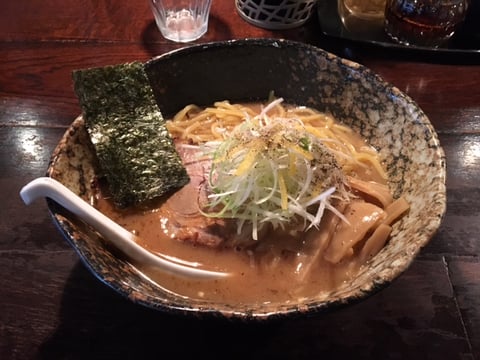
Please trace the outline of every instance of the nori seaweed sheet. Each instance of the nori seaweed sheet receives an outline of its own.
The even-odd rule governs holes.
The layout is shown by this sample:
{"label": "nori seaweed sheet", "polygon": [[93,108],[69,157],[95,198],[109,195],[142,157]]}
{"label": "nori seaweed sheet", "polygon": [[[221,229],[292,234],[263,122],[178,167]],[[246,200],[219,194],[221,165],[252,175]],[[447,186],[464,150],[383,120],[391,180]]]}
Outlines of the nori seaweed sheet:
{"label": "nori seaweed sheet", "polygon": [[74,88],[80,103],[87,130],[95,149],[103,175],[106,177],[115,205],[122,208],[135,205],[165,194],[184,185],[189,181],[189,177],[176,150],[172,139],[165,125],[165,121],[156,102],[142,62],[122,64],[73,71]]}

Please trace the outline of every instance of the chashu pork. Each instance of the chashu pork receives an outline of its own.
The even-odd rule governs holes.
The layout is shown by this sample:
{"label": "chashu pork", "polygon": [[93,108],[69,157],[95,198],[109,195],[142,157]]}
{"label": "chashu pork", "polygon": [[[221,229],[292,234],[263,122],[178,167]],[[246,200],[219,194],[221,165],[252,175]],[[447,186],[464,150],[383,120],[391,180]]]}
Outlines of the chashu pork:
{"label": "chashu pork", "polygon": [[162,230],[169,236],[181,242],[189,242],[195,245],[201,245],[211,247],[231,247],[239,241],[245,244],[245,240],[251,241],[246,237],[252,235],[246,231],[241,234],[237,234],[236,220],[232,219],[227,219],[207,217],[199,211],[208,204],[208,177],[211,161],[207,159],[202,159],[201,152],[198,148],[177,141],[176,146],[191,181],[182,188],[171,195],[161,206],[158,213],[162,221]]}

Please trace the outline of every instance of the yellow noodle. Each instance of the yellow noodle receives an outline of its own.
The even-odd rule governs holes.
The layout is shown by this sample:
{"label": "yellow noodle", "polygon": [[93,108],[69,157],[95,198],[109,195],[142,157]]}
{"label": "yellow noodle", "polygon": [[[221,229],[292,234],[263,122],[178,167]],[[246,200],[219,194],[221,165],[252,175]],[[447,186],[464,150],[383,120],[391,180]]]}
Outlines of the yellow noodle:
{"label": "yellow noodle", "polygon": [[[293,118],[298,118],[304,125],[307,131],[317,138],[324,139],[324,144],[338,155],[338,160],[345,171],[349,171],[359,165],[364,167],[368,162],[383,178],[387,178],[385,172],[375,151],[366,145],[358,149],[348,140],[353,130],[348,127],[337,123],[333,117],[306,107],[287,108],[281,104],[278,104],[268,112],[269,116],[275,116]],[[192,141],[197,143],[225,139],[233,128],[245,121],[246,116],[253,117],[258,114],[252,108],[238,104],[232,104],[227,101],[218,101],[211,107],[202,110],[196,105],[188,105],[177,114],[172,121],[167,121],[167,127],[173,136]]]}
{"label": "yellow noodle", "polygon": [[176,114],[173,120],[175,122],[181,121],[186,119],[185,118],[189,115],[188,114],[191,110],[200,111],[200,109],[198,106],[191,104],[192,105],[187,105],[186,107]]}
{"label": "yellow noodle", "polygon": [[373,155],[369,153],[356,153],[356,159],[361,162],[368,162],[373,166],[374,166],[378,173],[385,179],[387,179],[387,176],[378,160],[377,156]]}

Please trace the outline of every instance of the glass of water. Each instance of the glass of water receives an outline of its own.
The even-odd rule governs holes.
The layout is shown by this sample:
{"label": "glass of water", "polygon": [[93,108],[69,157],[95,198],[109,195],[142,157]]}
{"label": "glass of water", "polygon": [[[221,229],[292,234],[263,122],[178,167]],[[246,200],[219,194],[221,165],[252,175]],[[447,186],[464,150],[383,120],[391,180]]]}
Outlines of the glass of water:
{"label": "glass of water", "polygon": [[202,36],[207,32],[209,15],[211,4],[211,0],[149,0],[155,19],[157,25],[162,35],[167,39],[177,42],[188,42],[196,40]]}

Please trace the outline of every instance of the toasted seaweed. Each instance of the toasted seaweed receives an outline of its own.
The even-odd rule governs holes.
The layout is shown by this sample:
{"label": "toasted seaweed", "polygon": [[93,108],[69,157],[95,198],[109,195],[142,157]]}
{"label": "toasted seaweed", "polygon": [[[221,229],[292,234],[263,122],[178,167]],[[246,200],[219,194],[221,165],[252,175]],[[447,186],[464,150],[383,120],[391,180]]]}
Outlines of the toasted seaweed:
{"label": "toasted seaweed", "polygon": [[80,103],[87,130],[97,155],[101,170],[106,179],[115,204],[119,207],[137,205],[181,187],[189,181],[189,177],[165,125],[165,121],[155,100],[143,64],[138,62],[73,71],[74,88]]}

